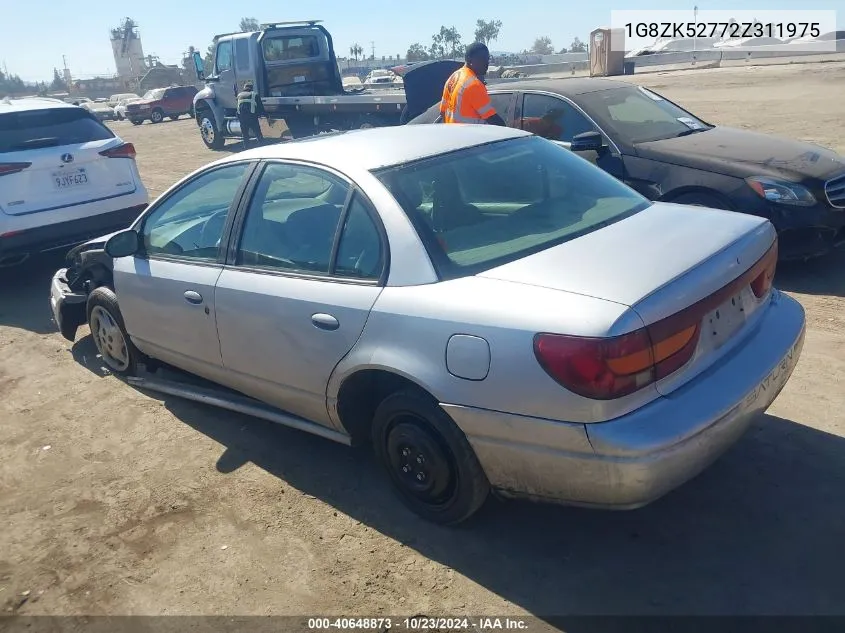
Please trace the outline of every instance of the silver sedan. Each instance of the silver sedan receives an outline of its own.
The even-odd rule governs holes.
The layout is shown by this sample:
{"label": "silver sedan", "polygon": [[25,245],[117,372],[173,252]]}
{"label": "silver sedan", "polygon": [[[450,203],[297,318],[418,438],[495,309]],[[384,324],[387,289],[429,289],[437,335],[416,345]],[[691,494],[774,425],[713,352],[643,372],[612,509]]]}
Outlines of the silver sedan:
{"label": "silver sedan", "polygon": [[370,442],[402,499],[423,518],[446,524],[464,521],[480,508],[490,493],[608,508],[633,508],[649,503],[696,475],[730,447],[782,390],[801,354],[806,320],[800,304],[771,287],[778,255],[775,230],[767,220],[749,215],[650,201],[582,158],[546,140],[515,129],[454,125],[391,127],[334,134],[251,150],[227,157],[189,175],[158,198],[129,229],[73,250],[70,266],[54,276],[51,297],[55,318],[66,338],[87,321],[100,354],[113,373],[129,375],[162,362],[221,385],[219,392],[158,382],[159,389],[263,417],[345,443]]}

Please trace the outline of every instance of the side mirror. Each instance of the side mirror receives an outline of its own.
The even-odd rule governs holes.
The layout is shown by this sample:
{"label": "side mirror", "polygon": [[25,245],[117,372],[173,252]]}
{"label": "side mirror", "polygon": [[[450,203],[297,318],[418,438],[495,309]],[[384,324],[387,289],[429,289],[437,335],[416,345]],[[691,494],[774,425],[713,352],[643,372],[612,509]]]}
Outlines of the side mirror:
{"label": "side mirror", "polygon": [[140,250],[141,244],[141,240],[140,236],[136,231],[129,229],[117,233],[107,240],[104,249],[107,254],[113,258],[125,257],[134,255]]}
{"label": "side mirror", "polygon": [[603,138],[600,132],[594,131],[589,131],[574,136],[570,145],[570,150],[574,152],[593,151],[599,152],[604,146]]}
{"label": "side mirror", "polygon": [[194,51],[193,56],[193,61],[195,66],[195,70],[197,78],[201,81],[205,79],[205,70],[204,61],[201,55],[198,51]]}

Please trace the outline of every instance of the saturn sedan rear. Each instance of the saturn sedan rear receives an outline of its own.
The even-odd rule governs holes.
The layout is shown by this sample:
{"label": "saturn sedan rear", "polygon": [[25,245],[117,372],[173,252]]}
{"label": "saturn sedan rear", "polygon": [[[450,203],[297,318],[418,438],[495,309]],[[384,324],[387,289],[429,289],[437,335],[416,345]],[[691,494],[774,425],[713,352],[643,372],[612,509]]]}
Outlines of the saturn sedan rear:
{"label": "saturn sedan rear", "polygon": [[113,275],[90,276],[80,263],[57,273],[52,290],[54,315],[72,339],[74,312],[64,304],[87,299],[88,322],[104,360],[118,373],[132,373],[138,361],[155,359],[199,375],[284,412],[292,425],[343,442],[369,439],[402,499],[421,516],[444,524],[462,521],[479,509],[490,492],[614,509],[644,505],[687,481],[729,448],[782,389],[801,355],[805,317],[799,304],[771,287],[777,259],[777,234],[767,219],[725,212],[650,201],[588,162],[549,141],[521,131],[490,126],[408,126],[351,132],[260,148],[220,160],[172,187],[127,231],[113,235],[104,248],[113,260]]}

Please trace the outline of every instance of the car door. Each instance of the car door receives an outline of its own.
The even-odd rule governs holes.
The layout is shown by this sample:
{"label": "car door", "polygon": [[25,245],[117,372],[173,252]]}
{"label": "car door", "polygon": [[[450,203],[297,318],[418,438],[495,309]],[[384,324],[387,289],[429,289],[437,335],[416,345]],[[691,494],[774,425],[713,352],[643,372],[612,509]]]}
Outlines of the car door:
{"label": "car door", "polygon": [[226,40],[219,43],[216,52],[214,73],[218,77],[217,88],[215,91],[215,97],[219,104],[226,110],[234,109],[236,105],[236,99],[237,89],[234,62],[233,42],[230,40]]}
{"label": "car door", "polygon": [[303,418],[330,426],[326,404],[326,388],[333,369],[356,343],[382,287],[387,251],[383,228],[368,200],[345,178],[324,169],[296,163],[270,162],[265,166],[242,218],[236,221],[237,231],[230,258],[217,283],[215,297],[221,352],[229,386]]}
{"label": "car door", "polygon": [[516,116],[517,126],[525,130],[553,141],[569,149],[573,138],[579,134],[592,131],[600,131],[606,140],[608,147],[600,152],[590,151],[577,153],[582,157],[603,169],[620,180],[624,180],[625,173],[622,158],[607,135],[572,102],[558,95],[528,91],[522,94],[521,103]]}
{"label": "car door", "polygon": [[152,206],[135,227],[142,238],[143,246],[137,256],[114,259],[114,279],[116,292],[127,330],[138,348],[153,357],[188,371],[213,379],[222,367],[214,304],[214,287],[223,267],[226,242],[233,212],[254,162],[242,161],[209,168],[182,184]]}

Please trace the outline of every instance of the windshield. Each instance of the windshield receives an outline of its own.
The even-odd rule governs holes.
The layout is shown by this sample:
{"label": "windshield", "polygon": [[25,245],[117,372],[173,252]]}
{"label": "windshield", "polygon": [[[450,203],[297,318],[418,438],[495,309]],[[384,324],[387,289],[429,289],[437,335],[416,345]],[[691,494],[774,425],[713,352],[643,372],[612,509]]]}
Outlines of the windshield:
{"label": "windshield", "polygon": [[87,110],[74,108],[58,108],[56,109],[41,109],[9,113],[0,115],[0,153],[47,147],[54,147],[108,139],[114,137],[110,130],[95,119]]}
{"label": "windshield", "polygon": [[659,95],[642,87],[627,86],[608,90],[585,93],[578,97],[579,104],[604,128],[631,144],[670,138],[706,130],[712,127],[692,114],[668,101]]}
{"label": "windshield", "polygon": [[154,89],[149,91],[145,94],[143,98],[150,100],[159,99],[163,96],[165,89],[160,88],[158,89]]}
{"label": "windshield", "polygon": [[474,274],[565,242],[627,217],[649,206],[647,199],[579,156],[547,140],[532,136],[493,143],[379,171],[375,174],[390,191],[409,217],[423,240],[441,277],[452,278]]}

